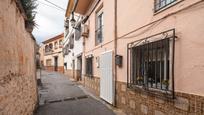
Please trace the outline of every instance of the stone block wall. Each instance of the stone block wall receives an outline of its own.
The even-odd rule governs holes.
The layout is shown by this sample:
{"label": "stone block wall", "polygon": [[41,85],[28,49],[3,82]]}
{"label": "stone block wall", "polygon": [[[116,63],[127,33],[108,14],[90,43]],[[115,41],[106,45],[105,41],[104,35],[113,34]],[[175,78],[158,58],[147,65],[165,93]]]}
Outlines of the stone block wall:
{"label": "stone block wall", "polygon": [[175,97],[175,99],[166,99],[161,97],[157,97],[153,95],[147,94],[149,93],[140,92],[126,88],[127,84],[122,82],[117,82],[116,87],[117,88],[116,93],[116,105],[126,113],[129,115],[204,115],[204,97],[190,94],[176,92]]}
{"label": "stone block wall", "polygon": [[100,78],[96,77],[92,77],[84,76],[84,81],[83,79],[84,85],[84,86],[90,89],[92,93],[93,93],[98,96],[100,95]]}
{"label": "stone block wall", "polygon": [[24,23],[24,19],[17,5],[15,0],[1,0],[0,5],[0,41],[1,39],[0,46],[0,102],[0,115],[32,115],[37,103],[36,71],[35,64],[35,41],[27,31],[26,31]]}

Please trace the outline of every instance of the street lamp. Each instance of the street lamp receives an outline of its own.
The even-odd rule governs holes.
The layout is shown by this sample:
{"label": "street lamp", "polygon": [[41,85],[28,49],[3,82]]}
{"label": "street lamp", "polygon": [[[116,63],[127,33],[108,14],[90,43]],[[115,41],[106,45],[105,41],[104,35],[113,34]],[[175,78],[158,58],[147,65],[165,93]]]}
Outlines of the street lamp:
{"label": "street lamp", "polygon": [[72,12],[72,17],[70,21],[72,27],[74,27],[76,22],[76,20],[74,18],[74,12]]}

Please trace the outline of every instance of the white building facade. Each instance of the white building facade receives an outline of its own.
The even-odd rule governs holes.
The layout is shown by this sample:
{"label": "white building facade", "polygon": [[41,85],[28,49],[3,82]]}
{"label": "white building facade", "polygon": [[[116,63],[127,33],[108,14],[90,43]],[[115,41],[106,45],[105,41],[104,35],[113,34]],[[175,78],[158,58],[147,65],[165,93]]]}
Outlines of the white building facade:
{"label": "white building facade", "polygon": [[76,80],[81,80],[82,72],[82,61],[83,43],[83,37],[81,35],[82,28],[81,25],[81,21],[82,17],[79,15],[75,14],[74,16],[74,20],[75,18],[76,20],[74,27],[70,22],[70,21],[72,17],[66,17],[65,24],[65,30],[64,34],[65,37],[63,45],[64,47],[63,51],[64,55],[64,66],[65,74],[70,77],[74,78]]}

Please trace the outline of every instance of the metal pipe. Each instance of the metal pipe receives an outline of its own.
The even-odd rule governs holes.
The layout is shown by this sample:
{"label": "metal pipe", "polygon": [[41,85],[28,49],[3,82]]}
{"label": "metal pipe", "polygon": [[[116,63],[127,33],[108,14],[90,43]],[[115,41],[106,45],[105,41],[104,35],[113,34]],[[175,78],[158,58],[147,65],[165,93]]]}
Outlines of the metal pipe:
{"label": "metal pipe", "polygon": [[117,0],[115,0],[114,11],[114,28],[115,26],[114,31],[114,48],[115,52],[114,61],[114,67],[115,81],[115,88],[114,103],[115,107],[117,103],[116,104],[117,100],[116,95],[117,90],[116,86],[117,82],[117,66],[115,62],[116,58],[115,60],[115,56],[117,55]]}

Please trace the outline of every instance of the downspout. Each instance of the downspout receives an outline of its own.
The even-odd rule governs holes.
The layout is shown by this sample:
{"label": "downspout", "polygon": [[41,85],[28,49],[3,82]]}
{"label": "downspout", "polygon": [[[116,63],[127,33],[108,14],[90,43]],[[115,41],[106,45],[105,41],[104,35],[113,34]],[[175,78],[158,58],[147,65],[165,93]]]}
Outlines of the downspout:
{"label": "downspout", "polygon": [[117,104],[117,98],[115,97],[117,97],[116,93],[117,95],[117,86],[116,88],[117,84],[116,86],[117,82],[117,66],[115,62],[116,59],[115,58],[117,54],[117,0],[115,0],[114,5],[114,48],[115,52],[114,61],[114,68],[115,80],[115,84],[113,85],[115,85],[114,100],[114,106],[118,105]]}

